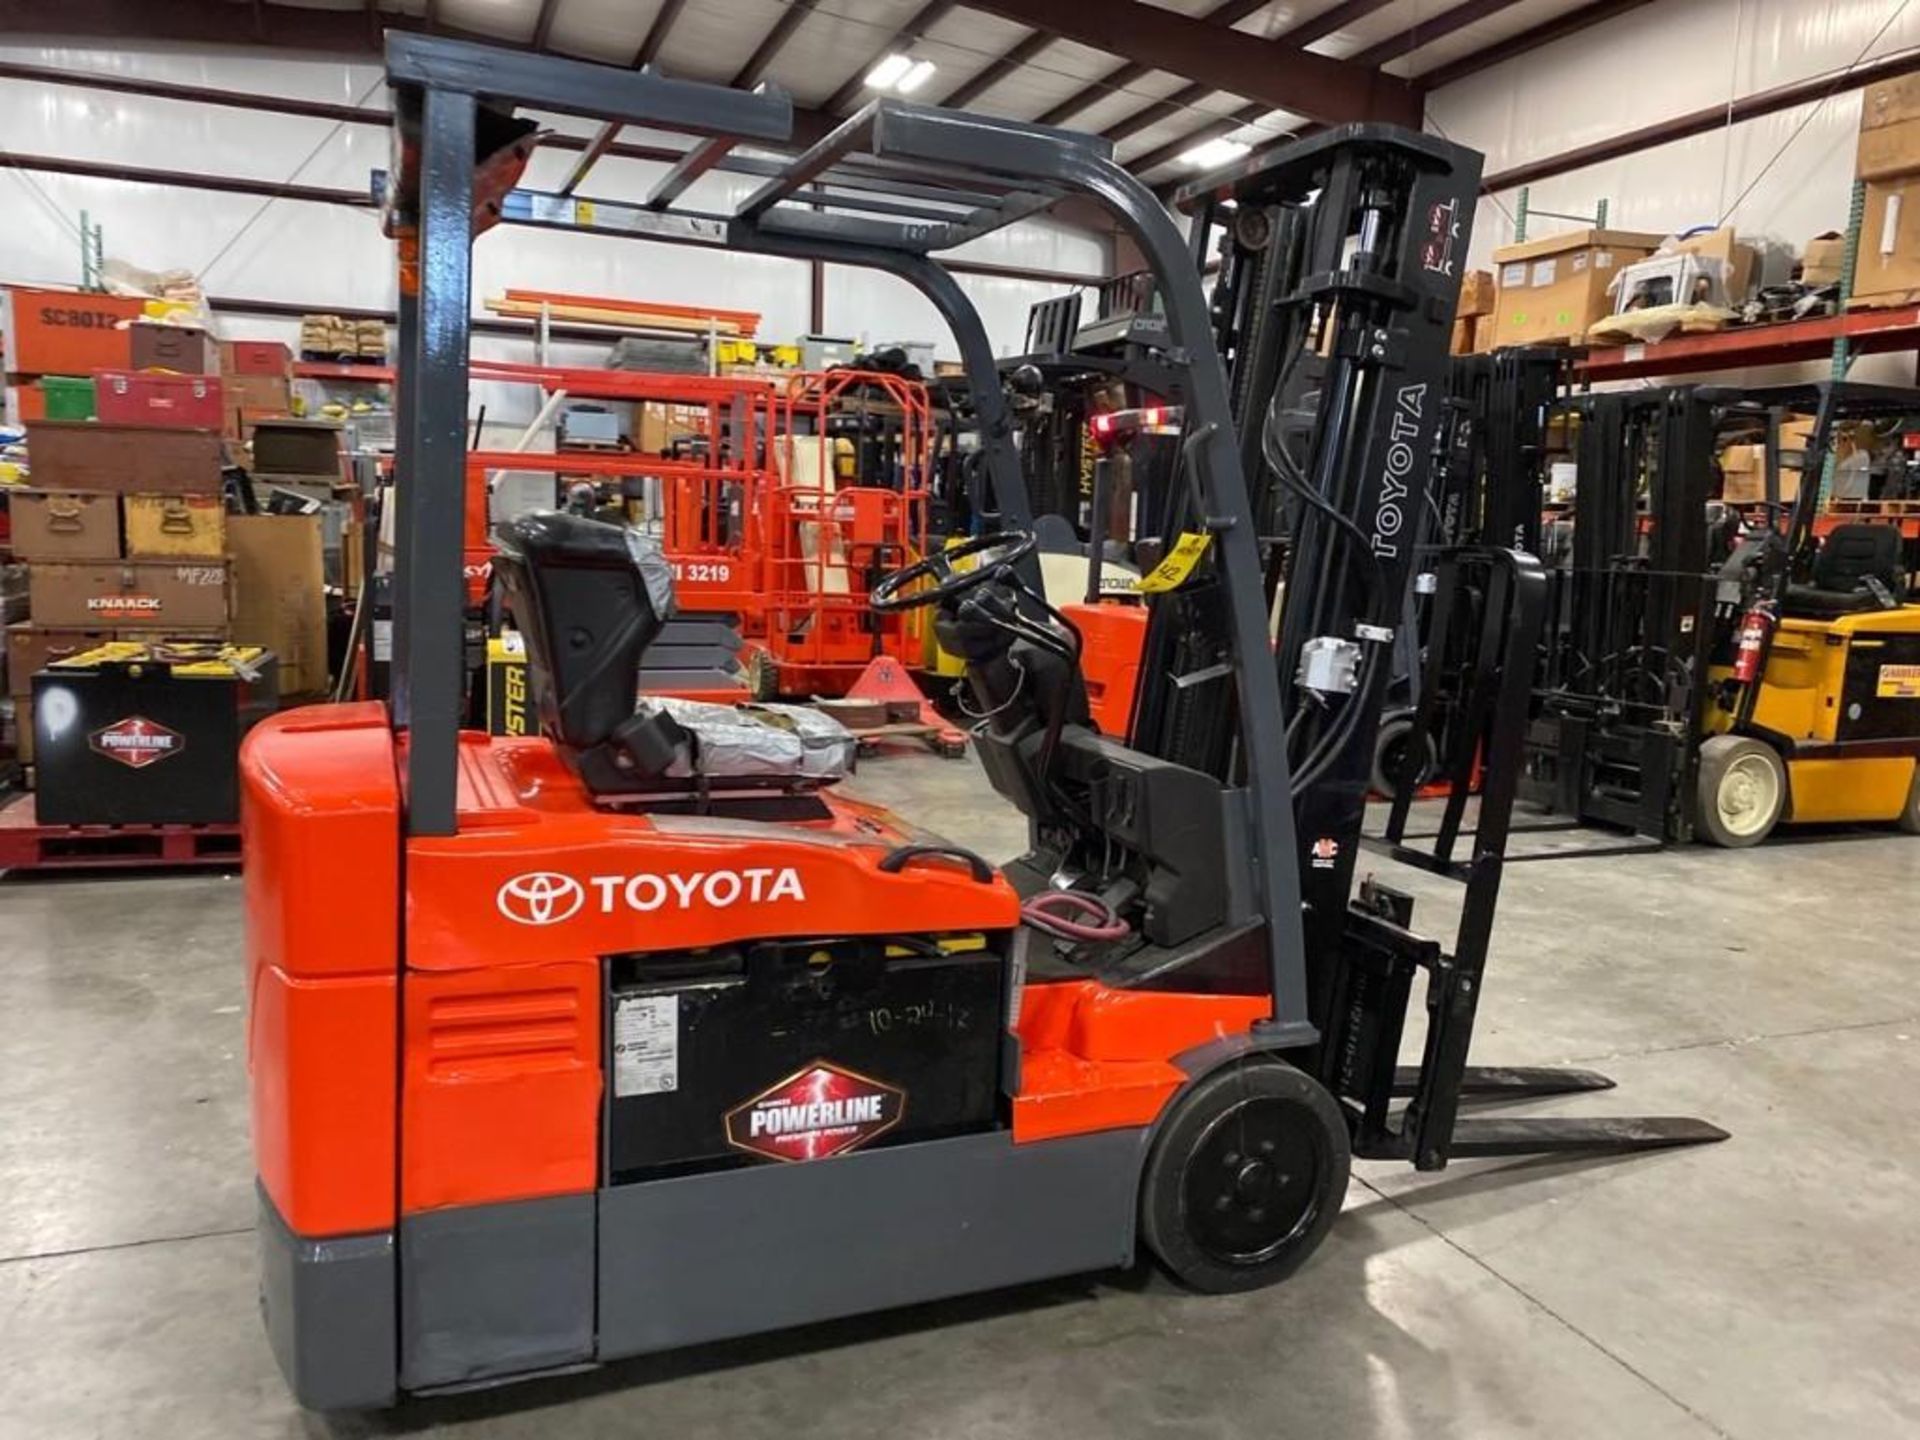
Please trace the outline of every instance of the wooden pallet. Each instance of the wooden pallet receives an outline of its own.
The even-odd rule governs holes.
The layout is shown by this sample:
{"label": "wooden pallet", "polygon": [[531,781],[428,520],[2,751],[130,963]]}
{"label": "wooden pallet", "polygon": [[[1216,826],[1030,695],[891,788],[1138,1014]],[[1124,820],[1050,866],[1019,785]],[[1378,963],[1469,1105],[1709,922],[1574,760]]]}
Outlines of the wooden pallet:
{"label": "wooden pallet", "polygon": [[0,871],[44,871],[90,869],[238,867],[242,860],[239,825],[43,825],[38,822],[32,795],[22,795],[0,806]]}

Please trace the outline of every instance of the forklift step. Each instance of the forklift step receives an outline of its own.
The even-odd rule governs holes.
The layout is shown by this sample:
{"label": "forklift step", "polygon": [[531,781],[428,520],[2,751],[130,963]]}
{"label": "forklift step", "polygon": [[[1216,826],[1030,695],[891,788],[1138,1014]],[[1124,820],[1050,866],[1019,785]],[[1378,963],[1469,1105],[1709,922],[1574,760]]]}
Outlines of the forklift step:
{"label": "forklift step", "polygon": [[39,871],[122,868],[239,867],[242,857],[239,825],[43,825],[38,822],[32,795],[22,795],[0,807],[0,871]]}

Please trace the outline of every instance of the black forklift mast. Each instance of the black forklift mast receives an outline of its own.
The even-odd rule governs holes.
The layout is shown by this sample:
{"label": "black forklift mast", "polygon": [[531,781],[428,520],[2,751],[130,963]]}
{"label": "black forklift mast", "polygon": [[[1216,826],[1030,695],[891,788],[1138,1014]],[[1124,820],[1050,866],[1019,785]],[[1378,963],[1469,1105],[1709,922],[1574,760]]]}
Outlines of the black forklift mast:
{"label": "black forklift mast", "polygon": [[1721,514],[1717,533],[1710,525],[1715,435],[1737,393],[1712,387],[1680,386],[1582,396],[1569,403],[1578,421],[1578,482],[1569,560],[1552,571],[1547,623],[1521,795],[1570,827],[1599,822],[1639,838],[1602,847],[1609,853],[1654,849],[1691,837],[1698,745],[1711,646],[1718,549],[1731,549],[1732,514]]}
{"label": "black forklift mast", "polygon": [[1570,380],[1569,352],[1557,347],[1509,347],[1487,354],[1456,356],[1451,361],[1448,410],[1443,426],[1443,457],[1435,487],[1437,547],[1471,544],[1509,547],[1539,556],[1542,552],[1542,516],[1547,494],[1548,417]]}
{"label": "black forklift mast", "polygon": [[[1175,201],[1194,213],[1195,258],[1204,264],[1217,233],[1222,267],[1212,299],[1216,344],[1228,361],[1231,402],[1268,560],[1268,598],[1280,615],[1274,663],[1290,712],[1284,743],[1292,775],[1316,1046],[1296,1058],[1333,1092],[1349,1117],[1355,1155],[1441,1169],[1451,1158],[1666,1147],[1725,1138],[1696,1120],[1661,1118],[1590,1120],[1460,1118],[1463,1104],[1606,1089],[1612,1082],[1590,1072],[1467,1065],[1499,894],[1546,590],[1537,549],[1548,408],[1564,378],[1564,361],[1540,351],[1509,351],[1486,362],[1501,435],[1474,435],[1452,518],[1440,509],[1450,478],[1444,448],[1458,437],[1448,342],[1480,172],[1480,157],[1433,137],[1365,125],[1344,127],[1248,160],[1182,190]],[[1397,857],[1466,884],[1459,927],[1450,948],[1412,931],[1412,896],[1370,879],[1354,887],[1375,747],[1389,690],[1396,629],[1408,623],[1415,576],[1432,564],[1441,573],[1418,726],[1431,733],[1455,627],[1472,629],[1475,661],[1466,677],[1446,676],[1459,700],[1444,759],[1456,780],[1434,852],[1397,847]],[[1134,737],[1159,735],[1185,763],[1233,764],[1233,747],[1184,751],[1182,744],[1219,745],[1224,727],[1196,719],[1221,708],[1192,703],[1218,669],[1206,665],[1204,596],[1154,613],[1147,663],[1173,669],[1159,712],[1140,706]],[[1417,977],[1425,977],[1425,1024],[1419,1065],[1398,1064]],[[1454,861],[1472,775],[1481,792],[1470,860]],[[1188,514],[1169,516],[1169,539]]]}
{"label": "black forklift mast", "polygon": [[1443,140],[1390,127],[1345,126],[1258,157],[1182,190],[1176,201],[1193,209],[1196,237],[1221,231],[1222,271],[1214,299],[1216,342],[1232,362],[1232,391],[1256,513],[1278,523],[1264,538],[1285,558],[1268,569],[1270,586],[1284,593],[1274,666],[1291,711],[1285,741],[1291,771],[1315,1020],[1326,1031],[1342,955],[1377,730],[1429,505],[1428,486],[1447,389],[1448,339],[1470,236],[1481,157]]}

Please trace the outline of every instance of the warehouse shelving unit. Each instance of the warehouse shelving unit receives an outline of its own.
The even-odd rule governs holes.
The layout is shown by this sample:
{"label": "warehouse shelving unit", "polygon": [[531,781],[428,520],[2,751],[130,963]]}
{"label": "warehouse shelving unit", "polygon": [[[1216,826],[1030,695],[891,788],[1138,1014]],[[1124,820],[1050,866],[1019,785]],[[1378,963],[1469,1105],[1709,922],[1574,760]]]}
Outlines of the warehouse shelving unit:
{"label": "warehouse shelving unit", "polygon": [[1845,340],[1852,355],[1920,349],[1920,304],[1883,309],[1864,309],[1780,324],[1740,327],[1707,334],[1677,336],[1663,341],[1617,347],[1595,347],[1574,364],[1577,378],[1589,381],[1607,381],[1827,359],[1833,354],[1835,343]]}

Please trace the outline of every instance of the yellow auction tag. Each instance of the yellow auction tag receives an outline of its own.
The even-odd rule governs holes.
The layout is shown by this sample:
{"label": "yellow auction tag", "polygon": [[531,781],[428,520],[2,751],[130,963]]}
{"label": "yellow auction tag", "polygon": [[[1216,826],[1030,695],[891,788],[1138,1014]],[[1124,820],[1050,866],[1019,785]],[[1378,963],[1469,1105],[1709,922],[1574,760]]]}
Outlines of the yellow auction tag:
{"label": "yellow auction tag", "polygon": [[1186,581],[1209,547],[1211,537],[1205,533],[1183,532],[1173,548],[1156,567],[1139,581],[1136,592],[1147,594],[1163,593],[1177,588]]}

